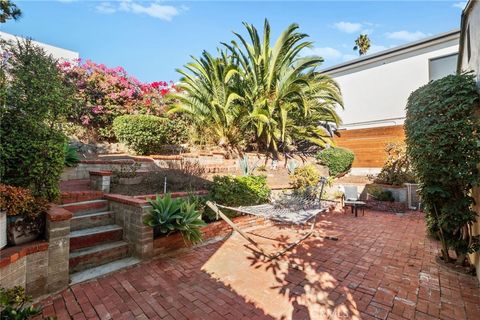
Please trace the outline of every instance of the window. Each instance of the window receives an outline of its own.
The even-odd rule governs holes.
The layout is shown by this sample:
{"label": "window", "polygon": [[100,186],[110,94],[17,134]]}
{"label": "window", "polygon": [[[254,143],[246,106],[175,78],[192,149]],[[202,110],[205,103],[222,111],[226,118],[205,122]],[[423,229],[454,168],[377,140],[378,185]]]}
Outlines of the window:
{"label": "window", "polygon": [[457,65],[458,53],[431,59],[429,61],[429,79],[430,81],[439,79],[451,74],[455,74]]}

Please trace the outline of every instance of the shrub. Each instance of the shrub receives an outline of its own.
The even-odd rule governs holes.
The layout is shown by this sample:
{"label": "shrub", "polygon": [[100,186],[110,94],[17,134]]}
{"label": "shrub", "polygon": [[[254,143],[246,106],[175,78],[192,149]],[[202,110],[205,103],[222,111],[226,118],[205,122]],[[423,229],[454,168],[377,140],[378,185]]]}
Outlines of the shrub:
{"label": "shrub", "polygon": [[46,200],[32,196],[30,190],[23,188],[0,184],[0,210],[7,212],[7,216],[22,216],[33,219],[46,212],[48,208]]}
{"label": "shrub", "polygon": [[466,254],[479,250],[478,237],[472,236],[471,227],[476,218],[476,214],[472,209],[473,199],[471,195],[471,189],[480,182],[477,165],[480,161],[480,149],[478,143],[480,139],[480,124],[476,115],[480,101],[473,74],[462,74],[448,76],[419,88],[410,95],[407,106],[407,115],[405,123],[407,152],[412,162],[413,169],[420,185],[420,193],[425,210],[427,219],[430,223],[430,232],[436,232],[442,243],[442,256],[445,261],[450,261],[449,251],[450,247],[456,251],[457,263],[464,263]]}
{"label": "shrub", "polygon": [[309,187],[312,187],[318,184],[320,179],[320,175],[319,171],[315,165],[309,164],[295,169],[292,175],[290,175],[290,183],[294,189],[299,190],[305,190]]}
{"label": "shrub", "polygon": [[12,319],[19,320],[30,319],[36,316],[41,314],[42,309],[37,307],[31,306],[25,307],[25,304],[32,302],[32,297],[26,296],[24,288],[20,286],[16,286],[9,289],[0,288],[0,319]]}
{"label": "shrub", "polygon": [[395,200],[391,191],[382,189],[381,187],[377,186],[373,186],[368,188],[368,193],[373,196],[375,200],[381,201],[385,201],[394,202]]}
{"label": "shrub", "polygon": [[351,167],[354,160],[354,153],[350,150],[343,148],[329,148],[325,149],[318,153],[316,157],[320,164],[324,165],[328,167],[330,176],[337,176],[348,171]]}
{"label": "shrub", "polygon": [[64,165],[67,167],[74,167],[78,164],[80,160],[78,155],[77,148],[66,144],[64,146]]}
{"label": "shrub", "polygon": [[188,133],[181,119],[175,119],[163,118],[151,115],[125,115],[116,118],[113,123],[113,129],[118,140],[124,143],[135,152],[141,155],[152,154],[161,151],[165,145],[178,144],[185,142],[188,137]]}
{"label": "shrub", "polygon": [[69,115],[68,120],[73,123],[86,128],[85,136],[79,136],[75,133],[77,137],[95,141],[102,140],[111,140],[114,136],[112,130],[112,123],[116,117],[127,114],[143,114],[162,115],[170,99],[166,98],[168,93],[177,91],[173,82],[160,81],[149,83],[142,83],[130,75],[121,67],[110,68],[103,64],[99,64],[89,60],[83,62],[61,62],[58,67],[66,81],[72,84],[75,89],[75,107]]}
{"label": "shrub", "polygon": [[270,190],[267,185],[266,176],[215,176],[213,179],[213,183],[210,188],[210,195],[212,200],[220,204],[231,206],[254,205],[268,202],[270,194]]}
{"label": "shrub", "polygon": [[387,159],[381,171],[375,179],[375,182],[378,183],[394,185],[401,185],[408,182],[415,182],[409,159],[406,154],[406,147],[404,143],[388,143],[385,148],[387,155]]}
{"label": "shrub", "polygon": [[144,223],[149,226],[154,228],[157,235],[162,234],[169,234],[178,231],[181,233],[183,238],[186,243],[196,244],[202,242],[202,236],[199,228],[207,224],[200,218],[201,213],[195,209],[195,204],[178,198],[176,199],[172,199],[170,194],[166,194],[162,199],[158,194],[155,200],[147,200],[152,207],[152,208],[148,216],[145,218]]}
{"label": "shrub", "polygon": [[65,137],[56,127],[61,119],[67,114],[72,102],[73,88],[65,84],[57,68],[57,62],[29,40],[25,40],[12,44],[2,44],[0,51],[9,52],[9,57],[2,66],[0,70],[0,84],[2,89],[0,93],[0,143],[1,147],[0,162],[0,181],[7,184],[29,188],[35,196],[42,196],[51,201],[59,196],[58,182],[64,166],[64,149]]}

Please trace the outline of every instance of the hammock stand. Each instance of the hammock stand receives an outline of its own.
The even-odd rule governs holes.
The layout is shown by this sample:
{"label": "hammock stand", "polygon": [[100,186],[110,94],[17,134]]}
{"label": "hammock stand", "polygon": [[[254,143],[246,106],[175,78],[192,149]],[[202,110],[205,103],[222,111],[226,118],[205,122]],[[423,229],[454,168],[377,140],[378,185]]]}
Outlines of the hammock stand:
{"label": "hammock stand", "polygon": [[[222,205],[209,201],[206,204],[214,211],[216,215],[224,220],[227,224],[250,244],[256,248],[255,251],[263,255],[269,260],[275,259],[281,256],[294,247],[309,237],[314,233],[318,215],[327,211],[327,207],[323,206],[320,197],[318,199],[304,198],[300,200],[300,205],[289,206],[281,205],[280,209],[276,204],[267,204],[254,206],[236,207],[231,207]],[[250,237],[243,231],[229,218],[219,209],[221,208],[234,211],[243,214],[252,215],[266,219],[283,223],[299,225],[304,225],[310,223],[310,227],[307,233],[303,235],[300,239],[286,245],[281,251],[271,254],[267,253],[261,248],[259,244]],[[319,195],[322,195],[325,183],[325,179],[322,178],[319,183],[321,186]],[[324,237],[325,239],[338,240],[336,237]]]}

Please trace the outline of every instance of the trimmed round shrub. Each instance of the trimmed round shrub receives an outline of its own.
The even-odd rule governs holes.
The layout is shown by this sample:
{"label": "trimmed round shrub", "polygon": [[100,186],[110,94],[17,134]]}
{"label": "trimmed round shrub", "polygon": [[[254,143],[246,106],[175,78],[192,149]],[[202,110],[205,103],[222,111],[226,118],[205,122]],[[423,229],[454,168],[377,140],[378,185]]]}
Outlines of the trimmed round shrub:
{"label": "trimmed round shrub", "polygon": [[442,253],[444,261],[450,261],[449,249],[455,249],[458,264],[464,263],[467,253],[478,251],[480,247],[479,240],[469,230],[471,225],[476,219],[476,213],[471,209],[474,202],[471,193],[472,188],[480,183],[480,177],[477,165],[480,161],[480,123],[477,116],[480,98],[477,91],[474,74],[462,74],[460,75],[451,75],[430,83],[418,89],[411,94],[408,100],[405,125],[407,148],[407,153],[412,163],[413,169],[420,186],[420,192],[426,215],[429,231],[437,234],[442,243]]}
{"label": "trimmed round shrub", "polygon": [[332,148],[334,147],[323,150],[318,153],[316,157],[320,164],[324,165],[328,167],[330,176],[334,177],[340,174],[347,172],[351,167],[354,160],[354,154],[351,150],[344,148]]}
{"label": "trimmed round shrub", "polygon": [[113,123],[113,128],[115,135],[120,142],[124,143],[137,154],[144,155],[156,153],[160,152],[165,145],[174,145],[186,142],[188,138],[188,131],[184,119],[176,118],[171,119],[159,117],[151,115],[125,115],[116,118]]}
{"label": "trimmed round shrub", "polygon": [[296,168],[293,173],[290,177],[290,183],[295,190],[304,190],[310,187],[317,185],[319,181],[320,177],[320,173],[317,167],[313,164],[309,164],[304,166]]}
{"label": "trimmed round shrub", "polygon": [[260,204],[268,202],[270,190],[267,184],[266,176],[214,176],[213,183],[210,188],[210,195],[212,200],[218,203],[229,206],[243,206]]}

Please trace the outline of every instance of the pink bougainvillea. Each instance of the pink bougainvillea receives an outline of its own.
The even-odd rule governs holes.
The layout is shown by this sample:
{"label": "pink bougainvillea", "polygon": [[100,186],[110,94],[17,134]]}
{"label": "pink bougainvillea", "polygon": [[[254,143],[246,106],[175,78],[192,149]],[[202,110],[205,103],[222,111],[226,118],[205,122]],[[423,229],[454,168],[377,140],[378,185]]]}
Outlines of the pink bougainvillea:
{"label": "pink bougainvillea", "polygon": [[98,139],[111,139],[111,126],[113,121],[117,116],[125,114],[150,114],[161,115],[169,101],[167,93],[178,91],[173,82],[159,81],[148,83],[143,83],[131,76],[121,67],[110,68],[103,64],[99,64],[89,60],[83,61],[77,60],[73,62],[61,62],[58,66],[67,81],[72,83],[76,89],[76,108],[70,119],[73,122],[86,127]]}

